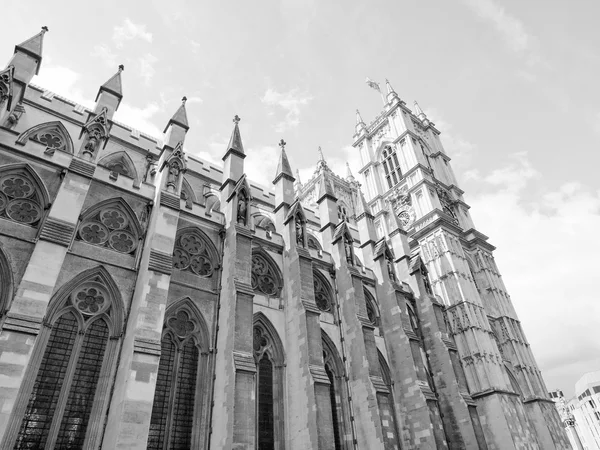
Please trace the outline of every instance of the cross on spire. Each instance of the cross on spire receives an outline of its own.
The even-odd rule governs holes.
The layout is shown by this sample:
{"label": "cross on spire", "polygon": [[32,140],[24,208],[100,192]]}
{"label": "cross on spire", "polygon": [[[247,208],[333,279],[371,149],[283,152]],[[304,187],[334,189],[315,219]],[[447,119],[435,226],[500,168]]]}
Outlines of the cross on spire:
{"label": "cross on spire", "polygon": [[49,28],[46,26],[42,26],[41,28],[44,33],[49,31]]}
{"label": "cross on spire", "polygon": [[236,114],[233,119],[233,121],[236,125],[240,122],[241,118]]}
{"label": "cross on spire", "polygon": [[121,63],[118,67],[118,71],[120,72],[124,71],[124,65],[122,64]]}
{"label": "cross on spire", "polygon": [[278,145],[280,146],[282,150],[285,150],[286,142],[285,143],[284,139],[281,139]]}
{"label": "cross on spire", "polygon": [[182,101],[182,103],[184,106],[187,100],[187,97],[185,96],[183,96]]}

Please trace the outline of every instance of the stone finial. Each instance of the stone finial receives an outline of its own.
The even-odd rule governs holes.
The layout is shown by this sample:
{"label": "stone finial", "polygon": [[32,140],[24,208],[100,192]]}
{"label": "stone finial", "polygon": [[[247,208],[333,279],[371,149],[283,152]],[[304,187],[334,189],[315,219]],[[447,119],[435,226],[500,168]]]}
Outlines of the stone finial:
{"label": "stone finial", "polygon": [[49,31],[49,28],[47,26],[43,26],[41,27],[42,33],[45,33]]}
{"label": "stone finial", "polygon": [[237,126],[241,120],[241,118],[236,114],[233,119],[233,121]]}
{"label": "stone finial", "polygon": [[280,146],[282,150],[285,150],[285,146],[288,144],[283,140],[285,139],[281,139],[278,145]]}
{"label": "stone finial", "polygon": [[123,71],[124,71],[124,66],[125,65],[121,64],[118,67],[118,71],[119,73]]}
{"label": "stone finial", "polygon": [[184,106],[187,100],[188,100],[186,96],[183,96],[182,99],[182,103]]}

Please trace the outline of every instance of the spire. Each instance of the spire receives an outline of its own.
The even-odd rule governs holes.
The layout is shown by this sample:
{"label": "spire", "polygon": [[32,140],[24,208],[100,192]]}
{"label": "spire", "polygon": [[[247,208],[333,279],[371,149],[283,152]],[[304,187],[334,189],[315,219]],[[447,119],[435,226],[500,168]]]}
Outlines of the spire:
{"label": "spire", "polygon": [[171,118],[167,124],[165,128],[164,132],[166,132],[169,125],[174,124],[178,125],[187,131],[189,127],[185,105],[187,98],[185,95],[182,99],[182,103],[175,113]]}
{"label": "spire", "polygon": [[346,180],[350,182],[352,182],[356,181],[352,173],[348,162],[346,162]]}
{"label": "spire", "polygon": [[329,197],[335,202],[337,201],[337,197],[335,195],[328,173],[324,173],[321,177],[319,183],[317,199],[317,203],[320,203],[324,197]]}
{"label": "spire", "polygon": [[418,119],[426,126],[430,123],[426,115],[422,110],[418,104],[416,100],[414,103],[414,108]]}
{"label": "spire", "polygon": [[115,109],[116,110],[122,98],[123,99],[121,74],[125,67],[121,64],[118,68],[118,71],[110,78],[100,87],[95,101],[97,102],[102,92],[105,92],[112,95],[117,99],[117,103]]}
{"label": "spire", "polygon": [[367,131],[366,130],[366,126],[362,118],[358,109],[356,109],[356,118],[355,133],[358,134],[363,130]]}
{"label": "spire", "polygon": [[228,145],[226,153],[222,160],[224,160],[230,152],[234,152],[239,154],[245,157],[245,155],[238,125],[241,119],[236,114],[233,120],[234,124],[234,128]]}
{"label": "spire", "polygon": [[292,181],[295,181],[294,177],[293,177],[291,168],[286,154],[285,149],[286,142],[282,138],[279,144],[280,148],[281,146],[281,151],[275,177],[273,184],[276,184],[280,178],[285,177]]}
{"label": "spire", "polygon": [[392,104],[395,100],[399,100],[399,98],[396,92],[395,92],[388,79],[386,79],[387,97],[388,104]]}
{"label": "spire", "polygon": [[302,185],[300,178],[299,168],[298,170],[297,168],[295,177],[294,188],[297,192],[298,191],[301,189]]}
{"label": "spire", "polygon": [[317,165],[315,169],[315,174],[321,171],[330,171],[330,170],[324,157],[321,147],[320,146],[318,147],[319,159]]}
{"label": "spire", "polygon": [[28,39],[20,44],[16,45],[14,53],[22,52],[30,56],[37,61],[37,65],[35,74],[37,75],[41,64],[43,47],[43,40],[45,33],[49,31],[47,26],[43,26],[40,32],[32,37]]}

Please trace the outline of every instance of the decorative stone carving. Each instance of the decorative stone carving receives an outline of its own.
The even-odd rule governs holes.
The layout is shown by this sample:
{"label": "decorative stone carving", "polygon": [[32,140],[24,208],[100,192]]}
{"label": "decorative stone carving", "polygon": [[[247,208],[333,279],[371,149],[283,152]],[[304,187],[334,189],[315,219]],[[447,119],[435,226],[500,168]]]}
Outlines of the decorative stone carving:
{"label": "decorative stone carving", "polygon": [[173,255],[173,267],[183,271],[188,271],[205,278],[211,277],[215,271],[215,266],[208,251],[207,242],[198,234],[191,231],[181,234],[177,239]]}
{"label": "decorative stone carving", "polygon": [[82,152],[83,156],[90,160],[94,159],[98,150],[100,143],[105,141],[108,137],[108,128],[107,109],[103,108],[99,114],[89,120],[84,126],[82,132],[86,136],[84,142],[83,150]]}
{"label": "decorative stone carving", "polygon": [[237,202],[237,211],[236,220],[238,224],[246,226],[247,224],[247,219],[248,199],[246,194],[243,190],[238,193]]}
{"label": "decorative stone carving", "polygon": [[78,239],[93,245],[109,248],[118,252],[128,254],[133,254],[138,245],[141,230],[131,212],[127,211],[120,202],[108,203],[104,207],[94,209],[82,218],[78,231]]}
{"label": "decorative stone carving", "polygon": [[450,198],[450,194],[444,189],[441,186],[437,186],[436,189],[443,211],[447,214],[452,218],[452,222],[457,225],[459,224],[454,207],[455,202]]}
{"label": "decorative stone carving", "polygon": [[255,252],[252,257],[251,282],[252,288],[256,291],[268,296],[278,296],[281,289],[281,282],[275,271],[265,257]]}
{"label": "decorative stone carving", "polygon": [[38,225],[43,213],[43,208],[41,204],[41,196],[33,181],[24,173],[12,173],[4,175],[0,175],[0,216],[19,223],[35,226]]}
{"label": "decorative stone carving", "polygon": [[330,311],[333,303],[331,297],[330,291],[326,286],[324,280],[316,273],[318,272],[313,272],[314,290],[315,302],[318,308],[322,311],[326,312]]}
{"label": "decorative stone carving", "polygon": [[295,220],[296,241],[298,246],[303,247],[305,247],[305,241],[304,224],[302,220],[300,215],[296,215]]}
{"label": "decorative stone carving", "polygon": [[344,237],[344,245],[346,260],[348,264],[352,266],[354,265],[353,248],[352,243],[348,237]]}
{"label": "decorative stone carving", "polygon": [[94,284],[90,286],[86,285],[82,286],[77,292],[72,295],[71,300],[74,306],[84,315],[93,315],[103,311],[109,304],[109,296],[101,287]]}
{"label": "decorative stone carving", "polygon": [[391,281],[397,282],[393,261],[391,260],[389,256],[386,256],[386,264],[388,272],[389,277]]}

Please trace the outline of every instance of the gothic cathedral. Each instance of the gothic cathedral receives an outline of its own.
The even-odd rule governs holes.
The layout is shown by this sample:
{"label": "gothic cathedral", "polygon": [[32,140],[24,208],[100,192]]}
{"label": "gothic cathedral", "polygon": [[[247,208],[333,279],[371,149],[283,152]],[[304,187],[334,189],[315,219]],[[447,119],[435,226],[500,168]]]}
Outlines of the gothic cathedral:
{"label": "gothic cathedral", "polygon": [[253,184],[244,171],[245,153],[237,115],[220,168],[185,153],[185,137],[189,128],[185,100],[167,123],[162,141],[112,120],[122,98],[122,67],[100,87],[92,110],[30,83],[42,62],[43,31],[18,45],[0,80],[0,449],[178,450],[191,449],[300,450],[569,449],[569,443],[493,258],[494,247],[476,230],[435,127],[417,106],[411,111],[388,84],[385,110],[367,126],[358,113],[353,146],[362,157],[361,183],[348,171],[343,177],[332,172],[321,152],[311,180],[302,183],[289,164],[283,139],[272,191]]}

